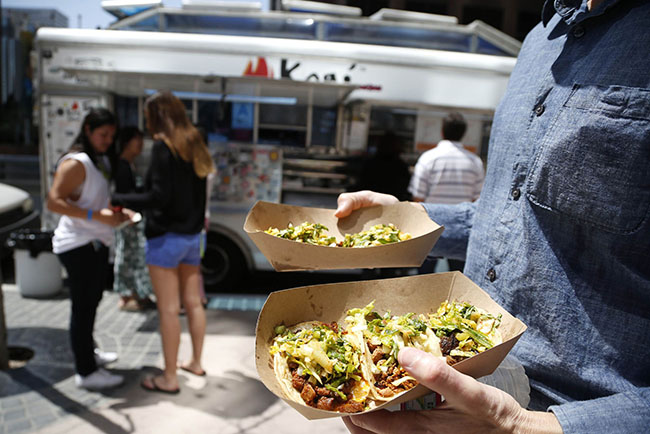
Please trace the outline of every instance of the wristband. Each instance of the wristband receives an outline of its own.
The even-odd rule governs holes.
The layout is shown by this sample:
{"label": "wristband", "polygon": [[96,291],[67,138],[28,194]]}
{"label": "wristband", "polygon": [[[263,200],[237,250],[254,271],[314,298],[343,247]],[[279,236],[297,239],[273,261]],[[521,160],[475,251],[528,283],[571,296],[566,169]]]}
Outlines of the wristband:
{"label": "wristband", "polygon": [[92,220],[93,213],[92,209],[88,209],[87,214],[87,220]]}

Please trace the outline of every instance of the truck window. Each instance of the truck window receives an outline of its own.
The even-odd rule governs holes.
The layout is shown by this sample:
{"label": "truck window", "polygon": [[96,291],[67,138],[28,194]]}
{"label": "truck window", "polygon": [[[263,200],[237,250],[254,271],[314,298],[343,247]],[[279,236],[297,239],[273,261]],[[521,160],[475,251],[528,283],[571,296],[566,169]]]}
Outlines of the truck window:
{"label": "truck window", "polygon": [[313,107],[312,116],[312,127],[311,146],[317,146],[332,147],[336,146],[337,108]]}
{"label": "truck window", "polygon": [[115,95],[114,102],[115,113],[118,119],[118,125],[123,126],[139,126],[138,107],[138,98],[136,97]]}
{"label": "truck window", "polygon": [[296,147],[306,147],[307,120],[307,107],[302,105],[259,104],[259,143]]}
{"label": "truck window", "polygon": [[379,139],[389,131],[393,133],[400,138],[405,145],[404,152],[413,152],[415,139],[416,119],[417,115],[415,110],[410,110],[401,108],[383,107],[372,107],[370,119],[370,127],[368,139],[368,150],[372,151]]}

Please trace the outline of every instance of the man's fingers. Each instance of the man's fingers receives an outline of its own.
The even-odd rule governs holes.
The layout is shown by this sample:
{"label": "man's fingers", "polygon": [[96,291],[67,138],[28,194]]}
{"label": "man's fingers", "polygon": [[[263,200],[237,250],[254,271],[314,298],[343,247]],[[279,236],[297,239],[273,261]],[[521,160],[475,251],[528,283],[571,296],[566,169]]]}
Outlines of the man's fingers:
{"label": "man's fingers", "polygon": [[485,386],[472,378],[457,371],[447,364],[445,360],[413,348],[403,348],[398,355],[398,359],[402,367],[420,383],[445,397],[446,402],[458,408],[470,409],[476,406],[485,407],[486,394]]}
{"label": "man's fingers", "polygon": [[354,424],[350,418],[351,417],[343,417],[342,419],[348,430],[351,434],[372,434],[372,432],[358,426]]}
{"label": "man's fingers", "polygon": [[365,207],[380,205],[390,205],[398,202],[398,199],[391,195],[364,190],[364,191],[349,193],[344,193],[339,196],[337,202],[337,209],[335,212],[335,217],[340,218],[347,217],[353,211]]}
{"label": "man's fingers", "polygon": [[335,212],[335,217],[340,218],[347,217],[353,210],[353,200],[350,193],[344,193],[338,196],[337,203],[337,209]]}
{"label": "man's fingers", "polygon": [[[381,410],[361,415],[350,416],[346,425],[352,434],[358,434],[375,433],[379,434],[386,433],[403,433],[410,432],[405,423],[404,416],[404,412],[398,411],[394,412],[390,412],[386,410]],[[350,429],[350,424],[356,429],[360,429],[363,431],[354,431]]]}

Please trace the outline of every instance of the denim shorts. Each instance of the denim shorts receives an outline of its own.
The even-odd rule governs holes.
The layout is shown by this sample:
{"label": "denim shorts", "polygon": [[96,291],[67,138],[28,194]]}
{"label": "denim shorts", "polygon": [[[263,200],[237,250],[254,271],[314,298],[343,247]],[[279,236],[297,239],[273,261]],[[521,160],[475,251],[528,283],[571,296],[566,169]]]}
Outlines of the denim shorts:
{"label": "denim shorts", "polygon": [[200,233],[196,234],[189,234],[167,233],[163,235],[153,238],[147,240],[145,251],[147,264],[167,268],[175,268],[180,264],[199,265],[201,260],[200,253]]}

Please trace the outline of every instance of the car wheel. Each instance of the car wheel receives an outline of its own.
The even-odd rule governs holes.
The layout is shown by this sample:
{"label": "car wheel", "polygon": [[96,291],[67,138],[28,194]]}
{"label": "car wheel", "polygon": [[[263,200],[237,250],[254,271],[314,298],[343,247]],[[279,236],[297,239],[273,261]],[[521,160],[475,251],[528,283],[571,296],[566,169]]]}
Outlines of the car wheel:
{"label": "car wheel", "polygon": [[244,275],[247,268],[245,258],[240,248],[230,239],[220,234],[212,233],[207,233],[207,241],[204,255],[201,265],[201,269],[203,276],[205,290],[208,292],[215,292],[232,291],[234,285],[240,282]]}

